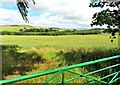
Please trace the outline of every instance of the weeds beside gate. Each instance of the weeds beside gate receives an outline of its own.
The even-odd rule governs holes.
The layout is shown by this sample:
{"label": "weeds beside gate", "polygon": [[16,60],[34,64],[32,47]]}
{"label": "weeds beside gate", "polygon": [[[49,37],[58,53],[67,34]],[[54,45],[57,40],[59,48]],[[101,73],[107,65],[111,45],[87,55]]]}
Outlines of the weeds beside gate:
{"label": "weeds beside gate", "polygon": [[[61,82],[56,83],[56,84],[60,84],[64,85],[65,83],[65,82],[69,81],[83,77],[89,78],[93,80],[85,84],[86,85],[97,82],[102,82],[100,83],[111,85],[115,82],[119,81],[120,77],[119,75],[120,73],[120,69],[117,69],[119,70],[115,72],[105,76],[98,79],[94,78],[88,75],[94,74],[98,72],[99,72],[115,67],[120,67],[120,62],[117,64],[110,66],[97,70],[90,72],[86,74],[81,74],[71,70],[70,69],[81,67],[97,63],[106,61],[116,59],[120,59],[120,55],[116,55],[118,56],[114,56],[110,57],[97,60],[83,63],[69,66],[67,67],[60,68],[46,71],[32,74],[18,77],[9,79],[3,80],[0,81],[0,85],[2,85],[12,83],[19,81],[20,81],[33,78],[41,76],[50,74],[55,73],[57,74],[54,75],[43,84],[44,85],[46,84],[59,74],[62,73],[62,78]],[[75,74],[79,75],[79,76],[66,80],[64,80],[65,75],[65,71]],[[109,82],[104,81],[102,80],[110,77],[113,76]]]}

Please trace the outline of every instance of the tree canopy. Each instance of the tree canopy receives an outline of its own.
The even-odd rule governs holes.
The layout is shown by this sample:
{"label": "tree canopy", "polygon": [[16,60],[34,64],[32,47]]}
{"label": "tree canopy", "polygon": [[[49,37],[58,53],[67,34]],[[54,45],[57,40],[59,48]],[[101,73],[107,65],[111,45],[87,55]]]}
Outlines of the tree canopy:
{"label": "tree canopy", "polygon": [[[102,8],[106,6],[108,7],[108,8],[99,12],[94,14],[92,18],[93,20],[91,24],[91,26],[98,25],[100,25],[101,26],[106,24],[108,28],[115,27],[117,26],[119,29],[119,33],[120,31],[120,0],[91,0],[91,2],[89,6],[90,7],[94,7],[92,8],[97,7],[101,7]],[[112,8],[116,7],[118,9],[110,10],[110,7],[114,7]],[[117,31],[112,31],[112,36],[114,36],[116,32]],[[111,42],[113,41],[112,39]]]}
{"label": "tree canopy", "polygon": [[92,22],[91,26],[96,25],[100,25],[101,26],[105,24],[109,25],[107,26],[110,27],[115,27],[116,26],[120,28],[120,1],[119,0],[113,1],[115,0],[106,0],[108,1],[102,0],[104,1],[98,0],[91,0],[91,2],[89,6],[92,7],[99,7],[103,8],[105,6],[113,7],[117,7],[119,9],[110,10],[108,7],[107,9],[100,12],[94,14],[92,18],[94,19]]}

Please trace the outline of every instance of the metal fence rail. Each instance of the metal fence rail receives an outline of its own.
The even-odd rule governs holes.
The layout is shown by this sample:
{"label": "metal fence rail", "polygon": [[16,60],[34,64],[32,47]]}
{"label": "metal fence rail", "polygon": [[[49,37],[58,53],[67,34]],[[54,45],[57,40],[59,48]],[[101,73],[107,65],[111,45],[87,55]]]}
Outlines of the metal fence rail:
{"label": "metal fence rail", "polygon": [[[110,85],[116,81],[118,81],[120,78],[120,77],[116,78],[119,74],[120,72],[120,70],[116,72],[100,78],[100,79],[98,79],[88,76],[89,75],[99,72],[104,70],[108,70],[107,69],[115,67],[120,66],[120,63],[119,63],[115,65],[109,66],[95,71],[87,73],[88,74],[82,74],[69,70],[71,69],[84,66],[93,64],[101,62],[110,60],[120,58],[120,55],[116,55],[118,56],[114,56],[107,58],[105,58],[93,61],[83,63],[79,64],[73,65],[66,67],[55,69],[42,72],[40,72],[28,75],[18,77],[9,79],[3,80],[0,81],[0,85],[2,85],[12,83],[19,81],[33,78],[41,76],[50,74],[55,73],[57,74],[54,75],[43,84],[44,85],[48,83],[50,81],[56,76],[60,73],[62,72],[62,81],[55,84],[60,84],[64,85],[65,82],[69,81],[83,77],[89,78],[93,80],[94,81],[92,81],[84,85],[87,85],[93,83],[97,81],[102,83],[104,84],[108,84]],[[65,75],[65,71],[79,75],[80,76],[76,77],[66,80],[64,80]],[[106,82],[102,80],[103,79],[110,77],[113,76],[115,76],[108,82]]]}

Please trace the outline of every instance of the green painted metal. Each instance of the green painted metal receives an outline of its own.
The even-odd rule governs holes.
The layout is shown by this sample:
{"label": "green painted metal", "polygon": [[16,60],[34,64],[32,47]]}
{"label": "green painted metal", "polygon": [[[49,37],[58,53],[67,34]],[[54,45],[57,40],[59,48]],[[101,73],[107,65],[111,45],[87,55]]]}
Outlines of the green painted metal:
{"label": "green painted metal", "polygon": [[62,85],[64,85],[64,76],[65,74],[63,70],[62,75]]}
{"label": "green painted metal", "polygon": [[54,75],[48,80],[42,85],[44,85],[48,83],[50,81],[60,73],[62,72],[60,71],[58,72]]}
{"label": "green painted metal", "polygon": [[[101,71],[106,70],[113,67],[119,66],[120,64],[116,64],[116,65],[109,66],[105,68],[101,69],[91,72],[90,72],[84,75],[90,75],[94,73],[100,72]],[[77,79],[83,77],[81,76],[77,76],[79,77],[76,77],[63,81],[66,82]],[[61,84],[63,82],[59,82],[56,84]],[[108,77],[110,77],[109,75]],[[107,78],[107,77],[106,76],[106,78]],[[95,81],[94,80],[94,82],[95,82]],[[87,85],[87,84],[86,83],[86,85]]]}
{"label": "green painted metal", "polygon": [[[106,76],[99,79],[96,79],[89,76],[88,75],[96,73],[110,68],[115,67],[120,65],[120,64],[118,64],[111,66],[101,69],[91,72],[90,72],[86,74],[82,74],[69,70],[70,69],[71,69],[84,66],[97,63],[110,60],[120,58],[120,55],[116,55],[118,56],[108,57],[110,58],[105,58],[97,60],[84,63],[73,65],[66,67],[55,69],[42,72],[32,74],[18,77],[5,80],[1,80],[0,83],[0,85],[8,84],[11,83],[19,81],[33,78],[41,76],[50,74],[55,73],[57,73],[48,80],[43,84],[45,84],[49,82],[50,81],[61,72],[62,72],[62,82],[57,82],[60,83],[65,84],[63,83],[69,81],[82,77],[84,77],[92,79],[92,80],[94,80],[89,83],[93,83],[97,81],[98,81],[105,84],[109,84],[113,83],[118,80],[120,79],[120,77],[115,79],[114,77],[116,76],[113,77],[113,78],[109,83],[104,81],[102,81],[102,79],[107,78],[113,75],[116,75],[118,73],[120,73],[120,71],[117,72]],[[64,80],[65,73],[64,72],[66,71],[71,72],[76,74],[80,75],[80,76],[66,80]]]}
{"label": "green painted metal", "polygon": [[0,84],[7,84],[19,81],[33,78],[41,76],[50,74],[55,73],[61,70],[48,70],[50,71],[46,71],[32,74],[18,77],[5,80],[0,81]]}
{"label": "green painted metal", "polygon": [[113,83],[111,82],[117,77],[119,73],[117,73],[110,81],[109,83]]}
{"label": "green painted metal", "polygon": [[105,68],[101,69],[91,72],[90,72],[85,75],[90,75],[101,71],[109,69],[115,67],[119,66],[120,64],[116,64],[116,65],[109,66]]}
{"label": "green painted metal", "polygon": [[[77,79],[81,77],[82,76],[77,76],[79,77],[75,77],[64,81],[65,82],[71,81]],[[62,84],[62,82],[59,82],[54,85]]]}
{"label": "green painted metal", "polygon": [[113,83],[118,80],[120,79],[120,77],[118,78],[117,78],[114,80],[110,82]]}
{"label": "green painted metal", "polygon": [[[120,73],[120,71],[116,72],[106,76],[99,79],[100,80],[107,78],[114,75],[118,73]],[[86,84],[84,85],[87,85],[95,82],[97,81],[92,81]]]}
{"label": "green painted metal", "polygon": [[96,81],[103,82],[101,83],[109,84],[106,82],[102,81],[98,79],[93,78],[89,76],[88,77],[85,73],[84,75],[70,70],[66,70],[69,72],[77,74],[84,77],[92,79]]}

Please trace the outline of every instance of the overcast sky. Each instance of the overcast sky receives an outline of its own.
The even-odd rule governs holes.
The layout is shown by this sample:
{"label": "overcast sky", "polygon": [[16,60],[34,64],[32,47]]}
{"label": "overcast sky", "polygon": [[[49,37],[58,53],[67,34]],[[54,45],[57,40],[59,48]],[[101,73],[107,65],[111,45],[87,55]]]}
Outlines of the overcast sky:
{"label": "overcast sky", "polygon": [[36,2],[36,4],[34,6],[31,2],[28,16],[28,18],[30,22],[29,23],[25,23],[25,22],[22,18],[17,8],[16,4],[16,0],[0,0],[0,25],[15,25],[13,24],[21,25],[25,24],[26,25],[38,26],[47,27],[52,27],[69,28],[91,28],[90,25],[90,24],[92,21],[92,15],[96,12],[98,12],[102,9],[98,8],[90,8],[89,5],[89,1],[91,0],[35,0]]}

